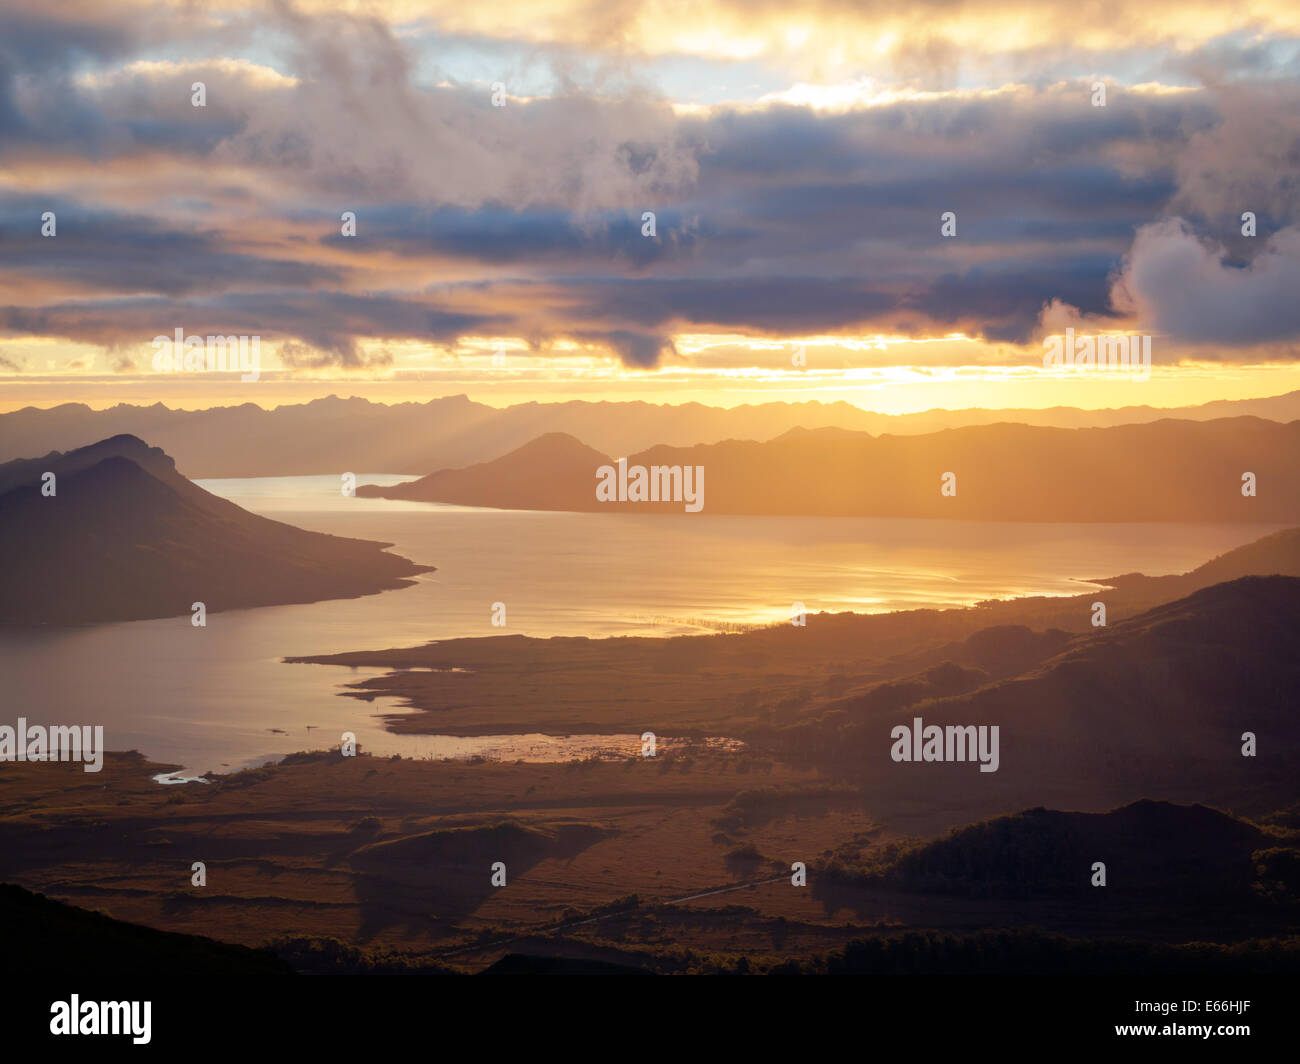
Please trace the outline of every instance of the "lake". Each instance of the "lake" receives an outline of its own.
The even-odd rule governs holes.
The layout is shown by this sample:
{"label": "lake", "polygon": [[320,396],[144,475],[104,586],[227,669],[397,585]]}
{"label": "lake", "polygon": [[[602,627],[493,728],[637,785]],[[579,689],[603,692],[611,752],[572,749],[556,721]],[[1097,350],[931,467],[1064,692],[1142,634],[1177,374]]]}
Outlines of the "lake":
{"label": "lake", "polygon": [[[20,714],[33,724],[103,724],[108,749],[133,749],[196,774],[255,765],[297,750],[337,745],[342,731],[353,731],[364,749],[383,755],[554,760],[639,749],[637,736],[397,736],[384,731],[375,713],[393,705],[340,697],[341,684],[383,671],[282,663],[282,657],[412,645],[449,637],[500,635],[669,635],[788,620],[795,601],[810,611],[876,612],[931,606],[959,606],[987,598],[1080,592],[1083,579],[1139,571],[1152,575],[1181,572],[1279,528],[1273,525],[1035,524],[692,514],[645,515],[502,511],[342,496],[337,476],[204,480],[199,485],[257,513],[321,532],[392,542],[395,552],[438,569],[418,577],[412,587],[357,599],[209,614],[206,629],[181,618],[0,634],[0,665],[8,697],[0,721],[11,724]],[[391,483],[410,478],[358,474],[358,483]],[[492,627],[493,603],[504,602],[506,627]]]}

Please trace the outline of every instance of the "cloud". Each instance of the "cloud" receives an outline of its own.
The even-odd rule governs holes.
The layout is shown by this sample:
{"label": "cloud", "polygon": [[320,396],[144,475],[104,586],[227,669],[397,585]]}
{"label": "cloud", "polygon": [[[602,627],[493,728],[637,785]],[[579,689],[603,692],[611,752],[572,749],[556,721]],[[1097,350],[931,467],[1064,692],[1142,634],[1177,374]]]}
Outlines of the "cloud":
{"label": "cloud", "polygon": [[622,329],[603,333],[582,332],[576,335],[580,340],[601,342],[615,351],[625,366],[636,368],[653,368],[667,355],[677,353],[669,337]]}
{"label": "cloud", "polygon": [[1113,294],[1116,305],[1132,310],[1142,324],[1183,343],[1247,345],[1300,337],[1300,301],[1294,297],[1300,289],[1300,228],[1292,227],[1276,233],[1248,266],[1239,267],[1226,262],[1224,248],[1197,236],[1183,219],[1170,219],[1141,229]]}
{"label": "cloud", "polygon": [[[1300,15],[1288,0],[1247,0],[1229,5],[1152,0],[1140,7],[1107,0],[1083,12],[1069,0],[914,0],[907,4],[869,4],[854,0],[657,0],[513,0],[507,27],[498,8],[452,0],[392,0],[383,8],[392,22],[422,22],[429,33],[493,40],[511,39],[523,47],[565,47],[597,55],[635,59],[687,56],[727,63],[751,62],[786,70],[799,80],[834,80],[867,71],[896,80],[941,86],[974,69],[1007,75],[1009,70],[1038,65],[1048,70],[1071,50],[1105,57],[1159,46],[1183,56],[1243,28],[1293,34],[1300,29]],[[311,10],[336,6],[328,0],[305,0]],[[1069,27],[1068,45],[1062,41],[1062,27]]]}
{"label": "cloud", "polygon": [[[1267,312],[1267,295],[1292,278],[1300,101],[1294,81],[1269,80],[1272,56],[1252,47],[1208,51],[1199,69],[1222,82],[1178,92],[1117,86],[1105,109],[1088,106],[1088,79],[960,88],[968,46],[997,49],[1015,63],[1034,50],[1065,9],[979,3],[956,11],[937,1],[900,15],[835,0],[795,9],[778,3],[687,3],[651,42],[642,4],[531,4],[508,32],[465,4],[361,16],[316,3],[202,10],[181,4],[165,28],[145,5],[75,6],[66,18],[17,0],[0,20],[0,136],[7,171],[0,185],[0,333],[127,345],[173,329],[266,336],[290,369],[386,365],[371,340],[447,344],[482,333],[525,339],[541,352],[560,339],[601,346],[627,367],[651,367],[677,357],[674,335],[713,329],[752,336],[956,333],[1021,346],[1059,319],[1099,322],[1139,314],[1175,332],[1202,307],[1219,304],[1219,324],[1177,332],[1216,337],[1219,358],[1245,357],[1251,344],[1295,336],[1291,311]],[[698,51],[686,31],[710,20],[783,59],[805,28],[812,46],[869,26],[882,55],[942,92],[867,85],[835,106],[718,106],[681,113],[634,77],[636,52]],[[493,105],[487,82],[446,75],[435,43],[448,33],[479,34],[503,56],[537,33],[557,76],[555,93]],[[1168,58],[1164,35],[1203,47],[1210,32],[1162,4],[1162,14],[1086,27],[1078,47],[1156,47],[1148,61]],[[1226,225],[1244,209],[1257,210],[1272,240],[1243,241]],[[1186,305],[1161,271],[1178,268],[1204,292]],[[1012,44],[988,41],[1015,12],[1025,28]],[[45,240],[34,220],[56,209],[60,236]],[[357,211],[358,236],[339,234],[340,211]],[[208,107],[190,106],[191,81],[208,83]],[[956,239],[939,235],[943,211],[958,215]],[[656,212],[657,236],[641,236],[642,211]],[[1151,221],[1179,214],[1183,230],[1161,229]],[[1262,19],[1291,17],[1267,5],[1253,5]],[[904,40],[889,35],[902,24],[920,30]],[[1204,265],[1207,239],[1224,247]]]}
{"label": "cloud", "polygon": [[1214,121],[1209,127],[1192,131],[1176,157],[1179,191],[1172,208],[1184,216],[1194,213],[1226,224],[1247,210],[1276,219],[1296,219],[1300,210],[1300,85],[1294,79],[1277,83],[1267,81],[1219,87],[1207,95],[1213,106]]}

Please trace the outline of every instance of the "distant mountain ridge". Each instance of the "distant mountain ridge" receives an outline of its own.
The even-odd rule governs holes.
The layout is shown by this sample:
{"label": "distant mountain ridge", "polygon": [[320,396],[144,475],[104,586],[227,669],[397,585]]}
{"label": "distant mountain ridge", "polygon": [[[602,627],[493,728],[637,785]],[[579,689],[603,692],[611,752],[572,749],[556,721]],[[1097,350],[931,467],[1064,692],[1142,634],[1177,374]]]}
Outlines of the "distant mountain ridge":
{"label": "distant mountain ridge", "polygon": [[[190,614],[193,602],[200,601],[210,611],[365,595],[409,585],[411,577],[431,568],[385,552],[390,544],[318,534],[255,515],[198,487],[176,471],[173,461],[161,450],[125,434],[64,454],[0,465],[0,555],[6,559],[5,579],[0,586],[0,624],[75,624]],[[42,494],[44,473],[54,473],[54,495]]]}
{"label": "distant mountain ridge", "polygon": [[[1300,420],[1286,424],[1246,417],[1204,422],[1170,420],[1106,428],[1063,429],[1007,424],[951,429],[920,436],[875,436],[838,428],[795,429],[767,442],[733,440],[686,448],[659,446],[626,457],[628,466],[702,467],[707,474],[703,513],[805,515],[1057,522],[1138,522],[1191,521],[1300,523]],[[499,459],[462,469],[445,469],[417,480],[388,487],[361,486],[359,495],[514,509],[682,512],[682,503],[602,502],[596,497],[597,469],[615,460],[568,434],[550,433]],[[1243,495],[1243,474],[1254,473],[1256,495]],[[953,473],[955,494],[941,492],[942,477]]]}
{"label": "distant mountain ridge", "polygon": [[550,432],[566,432],[605,454],[619,455],[640,452],[658,444],[682,448],[732,439],[767,441],[795,428],[840,428],[877,435],[917,435],[973,425],[1014,423],[1064,428],[1104,427],[1173,418],[1200,421],[1233,416],[1253,416],[1281,422],[1300,420],[1299,391],[1269,398],[1216,401],[1199,406],[1165,409],[1141,405],[1098,411],[1073,408],[936,410],[900,415],[873,413],[846,402],[773,402],[724,408],[695,403],[659,405],[639,401],[527,403],[497,409],[457,395],[419,403],[378,404],[364,399],[330,397],[268,410],[252,403],[192,411],[122,404],[100,411],[75,402],[46,409],[29,407],[0,414],[0,461],[83,446],[116,434],[132,434],[162,447],[193,477],[296,475],[351,472],[419,474],[492,460]]}

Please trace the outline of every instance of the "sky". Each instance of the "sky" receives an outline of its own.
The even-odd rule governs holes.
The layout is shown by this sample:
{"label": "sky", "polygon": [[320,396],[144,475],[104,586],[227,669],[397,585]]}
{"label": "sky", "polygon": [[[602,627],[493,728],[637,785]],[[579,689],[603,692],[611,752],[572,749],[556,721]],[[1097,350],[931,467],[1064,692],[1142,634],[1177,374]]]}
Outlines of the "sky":
{"label": "sky", "polygon": [[[489,404],[581,398],[734,404],[780,399],[841,399],[891,414],[938,407],[1172,406],[1300,389],[1300,6],[1293,3],[928,2],[879,4],[831,0],[524,0],[506,3],[193,2],[0,0],[0,410],[65,402],[276,405],[333,393],[393,402],[462,393]],[[1120,337],[1149,345],[1150,370],[1044,365],[1045,351],[1069,329],[1073,337]],[[256,337],[257,373],[220,372],[169,357],[178,335]]]}

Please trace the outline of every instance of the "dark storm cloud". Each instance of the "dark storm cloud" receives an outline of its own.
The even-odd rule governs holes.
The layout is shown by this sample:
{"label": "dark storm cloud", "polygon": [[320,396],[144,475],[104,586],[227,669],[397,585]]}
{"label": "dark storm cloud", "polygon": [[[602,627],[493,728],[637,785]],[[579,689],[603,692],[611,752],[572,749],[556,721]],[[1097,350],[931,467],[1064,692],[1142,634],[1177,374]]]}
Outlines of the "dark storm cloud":
{"label": "dark storm cloud", "polygon": [[[232,250],[223,233],[177,229],[146,215],[89,210],[73,202],[22,197],[0,197],[0,280],[8,273],[72,284],[109,293],[127,290],[174,296],[219,292],[229,288],[289,288],[339,285],[344,271],[323,265]],[[56,215],[56,236],[42,236],[42,215],[48,211]]]}
{"label": "dark storm cloud", "polygon": [[[700,326],[787,336],[812,331],[962,332],[996,341],[1028,341],[1043,307],[1056,300],[1091,316],[1112,313],[1112,282],[1127,268],[1135,307],[1174,332],[1197,308],[1145,268],[1149,262],[1174,262],[1196,277],[1197,258],[1177,233],[1134,246],[1136,235],[1178,210],[1197,218],[1231,219],[1246,201],[1280,231],[1296,224],[1296,193],[1285,168],[1300,155],[1295,87],[1236,83],[1229,89],[1162,94],[1114,91],[1106,108],[1090,107],[1087,83],[910,99],[837,113],[782,106],[681,115],[646,94],[606,100],[577,91],[494,109],[481,86],[426,87],[406,46],[378,19],[310,15],[277,5],[264,16],[284,62],[278,72],[247,61],[159,62],[143,19],[118,26],[86,9],[68,21],[28,5],[0,19],[0,151],[61,191],[43,198],[35,188],[0,199],[0,281],[46,284],[45,305],[0,308],[3,329],[120,344],[175,327],[266,335],[311,346],[294,358],[356,366],[366,337],[450,342],[475,331],[605,344],[630,366],[653,366],[670,351],[673,332]],[[1291,273],[1294,241],[1278,240],[1252,275],[1263,300]],[[1221,312],[1214,334],[1228,349],[1264,334],[1252,315]],[[86,180],[110,164],[138,176],[141,191]],[[37,220],[42,209],[59,211],[59,237],[40,239]],[[251,38],[252,23],[230,23],[218,34],[223,46]],[[1230,246],[1238,269],[1260,256],[1262,244]],[[209,107],[190,107],[190,81],[208,83]],[[339,235],[340,211],[357,211],[357,237]],[[204,204],[201,221],[178,225],[183,202]],[[957,238],[940,236],[942,212],[957,213]],[[655,211],[657,235],[642,236],[642,211]],[[1264,60],[1234,52],[1234,70]],[[293,232],[262,237],[273,223]]]}
{"label": "dark storm cloud", "polygon": [[75,62],[82,59],[104,61],[128,56],[138,45],[138,31],[119,13],[110,12],[103,4],[69,1],[60,4],[34,3],[13,0],[0,9],[0,54],[14,64],[15,68],[34,71],[66,70]]}
{"label": "dark storm cloud", "polygon": [[679,209],[655,210],[658,237],[643,237],[641,212],[603,212],[578,215],[555,207],[515,210],[499,205],[487,205],[479,209],[441,208],[432,211],[418,206],[368,208],[359,212],[357,238],[343,237],[331,217],[311,216],[312,222],[331,234],[321,238],[321,243],[344,250],[355,245],[377,247],[412,257],[439,255],[485,264],[558,263],[569,269],[584,264],[605,266],[615,260],[637,268],[664,259],[688,257],[702,238],[722,236],[707,226],[690,227]]}
{"label": "dark storm cloud", "polygon": [[185,301],[157,298],[144,298],[103,302],[68,303],[38,308],[0,306],[0,332],[57,336],[109,346],[147,343],[156,335],[171,335],[177,327],[194,334],[254,334],[270,341],[302,341],[338,364],[355,367],[365,362],[356,345],[356,337],[377,335],[445,344],[468,332],[499,328],[509,322],[505,317],[461,313],[432,302],[325,291],[308,293],[233,294],[208,300]]}
{"label": "dark storm cloud", "polygon": [[[74,135],[93,136],[96,131],[97,108],[80,98],[69,82],[69,72],[79,63],[97,64],[129,57],[138,45],[135,30],[94,5],[72,2],[63,5],[33,4],[15,0],[0,7],[0,148],[13,139],[37,141]],[[22,94],[40,105],[36,114],[24,114],[18,100],[20,77],[39,91]]]}
{"label": "dark storm cloud", "polygon": [[625,366],[639,368],[650,368],[658,364],[664,355],[673,351],[671,340],[665,336],[622,329],[605,332],[584,330],[575,332],[574,338],[582,342],[599,344],[614,349]]}

